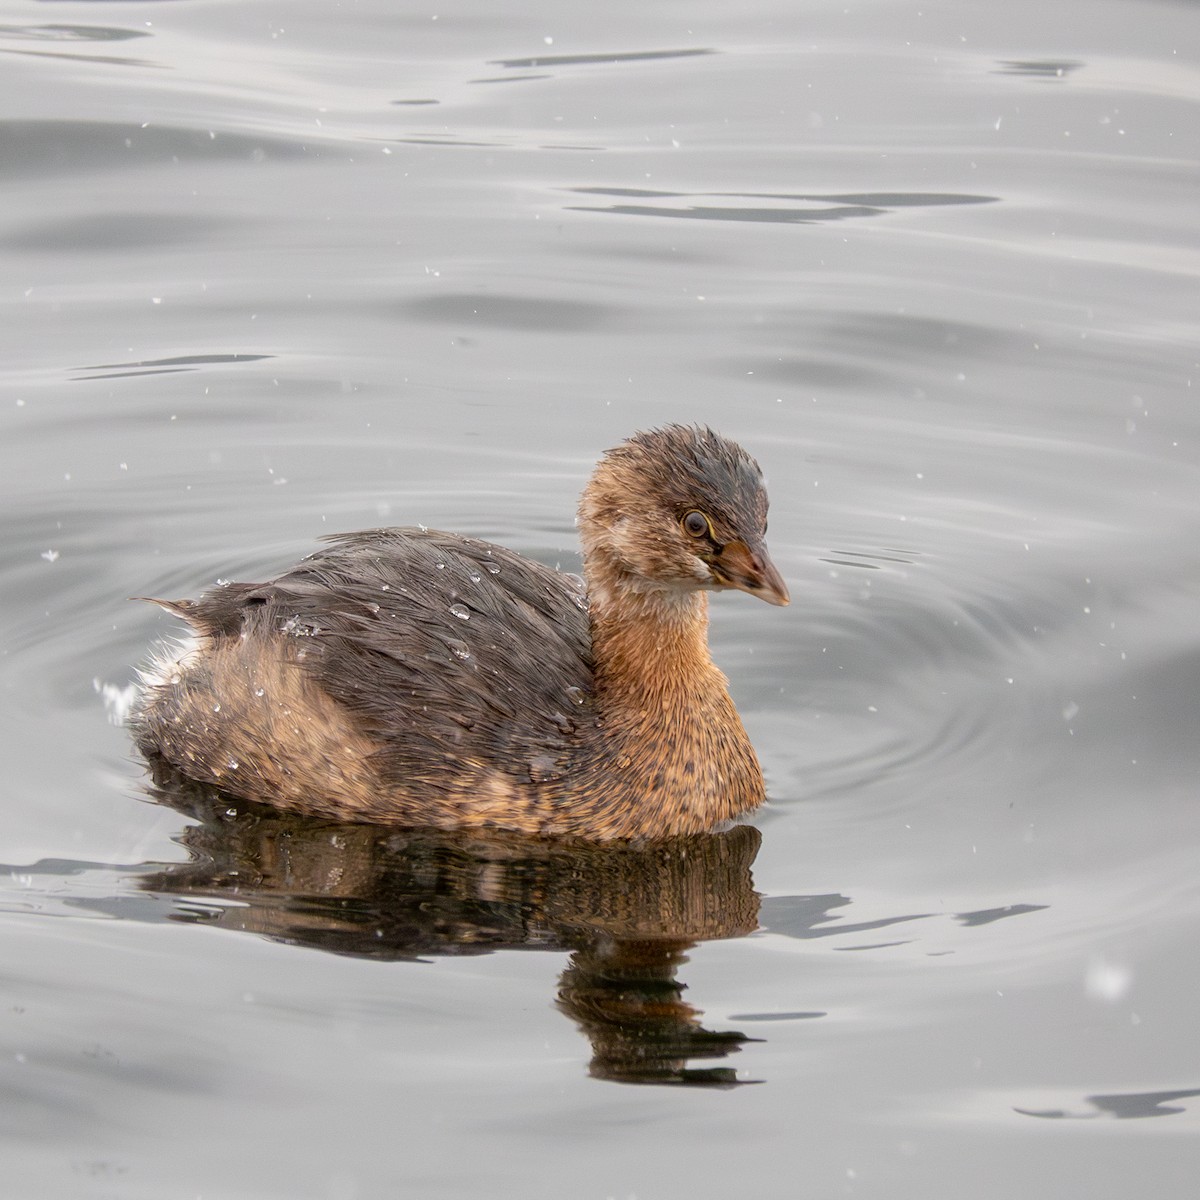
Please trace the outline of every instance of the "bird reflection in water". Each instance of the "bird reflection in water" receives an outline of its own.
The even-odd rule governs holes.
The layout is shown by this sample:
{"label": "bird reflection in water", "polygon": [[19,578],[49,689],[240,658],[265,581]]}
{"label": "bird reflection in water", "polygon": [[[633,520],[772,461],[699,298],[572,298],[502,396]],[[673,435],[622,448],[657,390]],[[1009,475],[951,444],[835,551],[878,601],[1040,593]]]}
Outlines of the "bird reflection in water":
{"label": "bird reflection in water", "polygon": [[176,919],[204,922],[301,946],[389,961],[534,948],[572,952],[558,985],[557,1007],[578,1024],[592,1045],[591,1076],[616,1082],[732,1088],[744,1082],[730,1065],[715,1065],[752,1040],[740,1032],[705,1029],[700,1011],[685,1001],[677,972],[696,943],[748,934],[757,928],[759,903],[750,874],[761,836],[750,826],[644,844],[557,842],[480,831],[413,831],[312,819],[241,804],[194,783],[159,777],[155,795],[200,822],[179,837],[192,861],[167,866],[139,879],[144,889],[180,898]]}

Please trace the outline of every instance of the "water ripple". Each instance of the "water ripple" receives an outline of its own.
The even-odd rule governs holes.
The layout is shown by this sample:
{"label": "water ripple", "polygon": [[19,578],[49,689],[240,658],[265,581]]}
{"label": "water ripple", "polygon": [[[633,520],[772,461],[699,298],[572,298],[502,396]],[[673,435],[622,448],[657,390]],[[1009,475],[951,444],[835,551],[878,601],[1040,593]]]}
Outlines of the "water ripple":
{"label": "water ripple", "polygon": [[238,161],[260,162],[266,159],[303,159],[309,154],[308,144],[318,138],[290,138],[264,132],[252,134],[171,126],[108,121],[13,119],[0,121],[0,178],[60,175],[82,175],[103,171],[141,171],[156,163],[177,167],[181,162]]}
{"label": "water ripple", "polygon": [[690,193],[629,188],[578,187],[571,190],[577,194],[656,198],[685,201],[707,196],[716,199],[733,198],[768,202],[761,205],[717,205],[713,204],[659,205],[643,204],[567,205],[567,211],[601,212],[621,215],[667,217],[692,220],[716,220],[784,224],[805,224],[883,215],[898,208],[932,207],[994,203],[996,196],[948,193],[903,193],[899,192],[833,193],[751,192]]}
{"label": "water ripple", "polygon": [[81,381],[196,370],[204,366],[234,364],[263,361],[276,356],[269,354],[231,353],[215,353],[211,354],[193,354],[121,363],[96,364],[75,369],[75,377]]}
{"label": "water ripple", "polygon": [[540,55],[531,57],[499,60],[492,60],[492,65],[521,69],[554,66],[609,64],[685,58],[717,54],[716,50],[709,48],[689,48],[672,50],[607,53],[594,53],[567,55]]}

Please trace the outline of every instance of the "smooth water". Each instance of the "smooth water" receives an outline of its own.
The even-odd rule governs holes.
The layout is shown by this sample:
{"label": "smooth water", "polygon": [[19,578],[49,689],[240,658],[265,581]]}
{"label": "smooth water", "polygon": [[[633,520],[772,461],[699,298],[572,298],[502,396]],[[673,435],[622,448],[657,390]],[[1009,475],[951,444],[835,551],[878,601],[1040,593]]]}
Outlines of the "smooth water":
{"label": "smooth water", "polygon": [[[1200,28],[1195,4],[1159,2],[571,5],[400,10],[393,4],[67,3],[0,5],[0,247],[3,251],[0,702],[6,734],[0,1097],[3,1194],[28,1198],[685,1197],[1090,1198],[1190,1194],[1200,1164],[1200,1046],[1196,1034],[1200,739],[1200,320]],[[174,623],[128,595],[192,595],[219,578],[265,578],[337,530],[415,522],[484,536],[573,569],[575,497],[599,451],[636,429],[672,420],[710,422],[758,456],[771,483],[771,551],[793,589],[789,610],[718,597],[712,639],[769,776],[773,805],[750,829],[688,847],[577,853],[519,843],[323,826],[155,803],[120,721],[136,665]]]}

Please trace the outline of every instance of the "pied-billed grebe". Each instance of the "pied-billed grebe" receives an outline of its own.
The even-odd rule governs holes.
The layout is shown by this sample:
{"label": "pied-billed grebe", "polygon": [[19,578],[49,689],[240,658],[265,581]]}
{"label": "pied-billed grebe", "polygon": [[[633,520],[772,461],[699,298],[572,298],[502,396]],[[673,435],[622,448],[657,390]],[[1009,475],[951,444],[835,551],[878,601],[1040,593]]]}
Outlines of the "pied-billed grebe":
{"label": "pied-billed grebe", "polygon": [[490,826],[530,833],[604,839],[666,836],[704,831],[760,804],[764,795],[760,766],[707,645],[707,590],[738,589],[783,606],[788,590],[763,547],[768,502],[757,463],[738,445],[705,428],[673,426],[636,435],[604,455],[583,493],[578,512],[587,594],[572,578],[496,545],[432,530],[401,528],[347,534],[267,584],[228,583],[194,601],[158,602],[193,626],[195,644],[148,670],[133,726],[147,756],[237,797],[315,816],[411,826]]}

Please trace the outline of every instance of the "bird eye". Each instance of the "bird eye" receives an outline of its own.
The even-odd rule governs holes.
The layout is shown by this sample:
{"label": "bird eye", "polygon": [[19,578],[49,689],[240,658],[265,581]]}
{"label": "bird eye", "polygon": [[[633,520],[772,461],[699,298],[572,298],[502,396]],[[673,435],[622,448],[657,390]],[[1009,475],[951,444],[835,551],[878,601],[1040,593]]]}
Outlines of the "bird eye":
{"label": "bird eye", "polygon": [[708,518],[702,513],[696,510],[691,510],[682,519],[683,528],[688,534],[694,537],[700,537],[710,533],[711,529]]}

